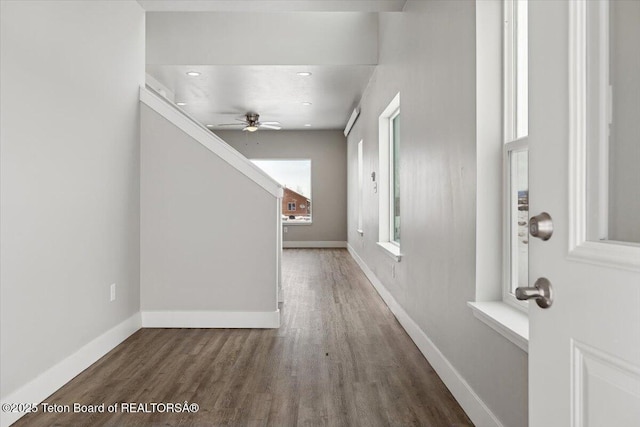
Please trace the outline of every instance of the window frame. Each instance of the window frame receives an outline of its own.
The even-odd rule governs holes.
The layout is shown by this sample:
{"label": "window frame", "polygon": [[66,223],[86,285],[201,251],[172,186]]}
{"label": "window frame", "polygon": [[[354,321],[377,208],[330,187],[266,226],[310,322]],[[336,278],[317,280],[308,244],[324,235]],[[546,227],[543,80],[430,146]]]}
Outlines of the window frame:
{"label": "window frame", "polygon": [[512,200],[513,185],[512,154],[522,152],[528,152],[528,137],[524,137],[516,140],[505,143],[503,147],[503,258],[503,273],[502,298],[504,302],[520,309],[526,310],[528,306],[526,301],[517,300],[514,293],[515,289],[518,285],[517,265],[514,266],[515,251],[517,251],[517,229],[513,229],[514,214]]}
{"label": "window frame", "polygon": [[396,145],[400,142],[395,140],[395,129],[394,120],[400,116],[400,109],[399,107],[388,117],[389,127],[389,236],[388,238],[390,243],[400,247],[400,231],[401,227],[398,227],[398,240],[396,240],[395,231],[396,204],[395,191],[396,186],[395,173],[397,167],[399,170],[398,159],[396,159],[395,150]]}
{"label": "window frame", "polygon": [[[516,152],[529,152],[528,139],[528,110],[527,106],[528,98],[528,47],[527,26],[523,29],[520,24],[524,18],[526,26],[528,4],[528,0],[503,0],[503,21],[504,25],[503,40],[503,111],[502,186],[502,210],[503,216],[502,231],[503,239],[502,250],[503,256],[502,301],[518,309],[526,311],[528,306],[527,302],[516,300],[514,292],[517,285],[518,275],[517,266],[515,262],[517,247],[517,227],[513,227],[514,216],[512,200],[512,191],[514,183],[514,172],[512,168],[512,157]],[[527,48],[524,54],[519,47],[525,42]]]}
{"label": "window frame", "polygon": [[392,184],[394,182],[392,178],[393,172],[393,163],[394,158],[392,150],[393,146],[391,143],[391,118],[400,116],[400,93],[397,93],[380,115],[378,121],[378,143],[379,149],[378,156],[379,166],[377,179],[378,199],[379,206],[378,217],[378,240],[377,245],[398,262],[400,261],[402,256],[400,243],[394,241],[393,229],[392,224],[393,219],[392,210],[394,205]]}
{"label": "window frame", "polygon": [[357,147],[357,182],[358,186],[357,201],[357,226],[356,231],[361,235],[363,235],[363,217],[364,195],[364,140],[359,140]]}
{"label": "window frame", "polygon": [[[311,206],[311,210],[309,213],[309,220],[296,220],[284,219],[288,217],[281,212],[283,226],[308,226],[313,225],[314,219],[314,214],[312,205],[313,201],[314,175],[313,159],[309,157],[304,158],[302,157],[293,157],[289,158],[283,157],[276,157],[272,158],[266,157],[257,157],[249,159],[254,165],[264,172],[271,176],[270,174],[259,166],[259,162],[289,162],[304,161],[309,163],[309,195],[308,199],[309,201],[308,206],[305,210],[305,213]],[[276,178],[272,177],[276,182],[280,182]],[[297,207],[299,204],[296,204],[296,209]],[[284,184],[281,184],[284,188]]]}
{"label": "window frame", "polygon": [[503,193],[504,110],[504,44],[505,30],[503,1],[481,1],[476,4],[476,79],[476,145],[477,151],[476,190],[475,297],[467,303],[476,319],[499,334],[525,352],[528,352],[529,330],[528,312],[503,301],[502,297],[503,271]]}

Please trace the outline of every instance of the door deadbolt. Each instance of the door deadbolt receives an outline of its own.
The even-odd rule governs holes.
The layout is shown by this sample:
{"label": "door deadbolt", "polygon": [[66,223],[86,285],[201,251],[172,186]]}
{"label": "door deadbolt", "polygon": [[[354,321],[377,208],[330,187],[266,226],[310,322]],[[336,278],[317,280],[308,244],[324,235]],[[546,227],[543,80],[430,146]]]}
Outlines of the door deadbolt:
{"label": "door deadbolt", "polygon": [[545,309],[550,307],[553,301],[552,286],[549,280],[541,276],[535,283],[533,287],[517,287],[515,293],[517,300],[524,300],[535,299],[538,306]]}
{"label": "door deadbolt", "polygon": [[551,216],[547,212],[543,212],[538,215],[531,217],[529,223],[529,231],[532,236],[539,238],[544,241],[549,240],[553,233],[553,225]]}

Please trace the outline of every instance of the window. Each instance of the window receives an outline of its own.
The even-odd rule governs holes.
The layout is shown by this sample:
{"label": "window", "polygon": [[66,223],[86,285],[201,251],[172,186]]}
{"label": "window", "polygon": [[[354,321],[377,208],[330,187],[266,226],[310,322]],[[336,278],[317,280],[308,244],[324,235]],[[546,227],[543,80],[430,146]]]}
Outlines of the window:
{"label": "window", "polygon": [[379,245],[398,261],[401,257],[400,249],[401,235],[401,217],[400,194],[401,190],[400,131],[401,122],[400,117],[400,94],[397,94],[379,117],[379,180],[378,184],[379,192]]}
{"label": "window", "polygon": [[358,196],[357,205],[357,232],[363,235],[363,197],[364,173],[363,144],[363,140],[358,142],[357,155],[357,175],[358,189],[357,198]]}
{"label": "window", "polygon": [[529,207],[528,164],[528,41],[527,16],[527,0],[505,0],[504,5],[504,86],[503,128],[504,134],[503,162],[504,180],[503,187],[505,208],[503,229],[504,237],[504,282],[503,301],[522,307],[522,303],[515,299],[515,289],[519,286],[529,286],[528,269],[528,229]]}
{"label": "window", "polygon": [[[518,215],[526,221],[528,205],[528,182],[526,168],[528,153],[526,149],[526,49],[521,48],[526,45],[526,27],[520,26],[520,45],[515,37],[513,10],[524,2],[514,6],[514,0],[502,0],[498,2],[480,1],[476,3],[476,114],[477,146],[476,249],[476,293],[473,301],[467,302],[475,317],[524,351],[528,352],[529,328],[525,305],[516,300],[512,293],[513,285],[523,276],[528,276],[526,259],[526,224],[520,226]],[[516,52],[520,53],[520,73],[516,73],[518,60]],[[519,13],[526,14],[526,8],[521,8]]]}
{"label": "window", "polygon": [[311,160],[307,159],[279,160],[281,159],[257,159],[251,161],[284,187],[282,203],[281,207],[282,211],[282,222],[289,224],[312,224],[311,174]]}
{"label": "window", "polygon": [[389,120],[390,124],[390,159],[389,163],[390,173],[390,187],[391,191],[390,198],[390,234],[389,238],[390,242],[400,245],[400,186],[399,171],[400,173],[399,160],[400,128],[400,112],[398,108],[392,115]]}

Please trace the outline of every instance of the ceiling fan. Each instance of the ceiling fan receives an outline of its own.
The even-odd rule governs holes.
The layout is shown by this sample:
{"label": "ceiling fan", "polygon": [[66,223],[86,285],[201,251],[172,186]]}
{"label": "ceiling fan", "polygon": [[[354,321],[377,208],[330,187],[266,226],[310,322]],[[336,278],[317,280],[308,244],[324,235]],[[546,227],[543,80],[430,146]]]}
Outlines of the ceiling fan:
{"label": "ceiling fan", "polygon": [[263,122],[259,121],[259,114],[255,113],[246,113],[244,119],[235,119],[241,123],[235,123],[219,124],[216,126],[244,126],[242,130],[244,131],[253,132],[257,131],[260,128],[277,130],[281,129],[280,123],[276,121],[271,121]]}

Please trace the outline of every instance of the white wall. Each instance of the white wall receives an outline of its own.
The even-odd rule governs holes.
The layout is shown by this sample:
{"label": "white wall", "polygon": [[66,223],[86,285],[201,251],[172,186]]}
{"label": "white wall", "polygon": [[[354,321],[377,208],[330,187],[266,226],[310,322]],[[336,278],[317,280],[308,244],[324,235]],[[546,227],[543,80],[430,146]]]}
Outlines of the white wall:
{"label": "white wall", "polygon": [[[348,138],[348,228],[349,244],[372,271],[399,305],[431,340],[461,377],[504,426],[527,426],[527,355],[513,344],[477,320],[465,304],[475,299],[476,125],[475,1],[408,1],[404,13],[383,13],[380,19],[380,63],[361,102],[362,114]],[[370,174],[378,171],[378,117],[397,92],[401,92],[401,244],[402,260],[398,264],[375,244],[378,239],[378,196],[373,190]],[[364,139],[364,237],[357,234],[357,143]],[[500,248],[485,248],[494,252]],[[391,271],[395,264],[395,278]]]}
{"label": "white wall", "polygon": [[147,106],[143,106],[141,132],[142,155],[141,178],[141,305],[144,326],[146,312],[255,312],[274,313],[277,309],[277,213],[278,199]]}
{"label": "white wall", "polygon": [[147,17],[147,64],[173,65],[177,64],[200,65],[216,64],[221,65],[293,65],[297,64],[322,65],[377,64],[377,38],[370,36],[377,33],[376,13],[334,12],[290,12],[266,13],[202,12],[198,13],[182,12],[148,12]]}
{"label": "white wall", "polygon": [[319,130],[315,131],[262,131],[252,134],[240,131],[218,131],[214,132],[249,159],[311,159],[312,167],[312,212],[313,223],[309,225],[294,225],[286,224],[287,232],[283,234],[283,241],[336,241],[345,242],[347,238],[347,144],[342,131]]}
{"label": "white wall", "polygon": [[[112,1],[71,2],[47,1],[1,1],[1,125],[1,252],[0,256],[1,304],[1,394],[3,398],[74,353],[92,340],[139,311],[139,163],[138,88],[144,81],[144,12],[136,2]],[[117,300],[110,303],[110,286],[117,283]]]}

